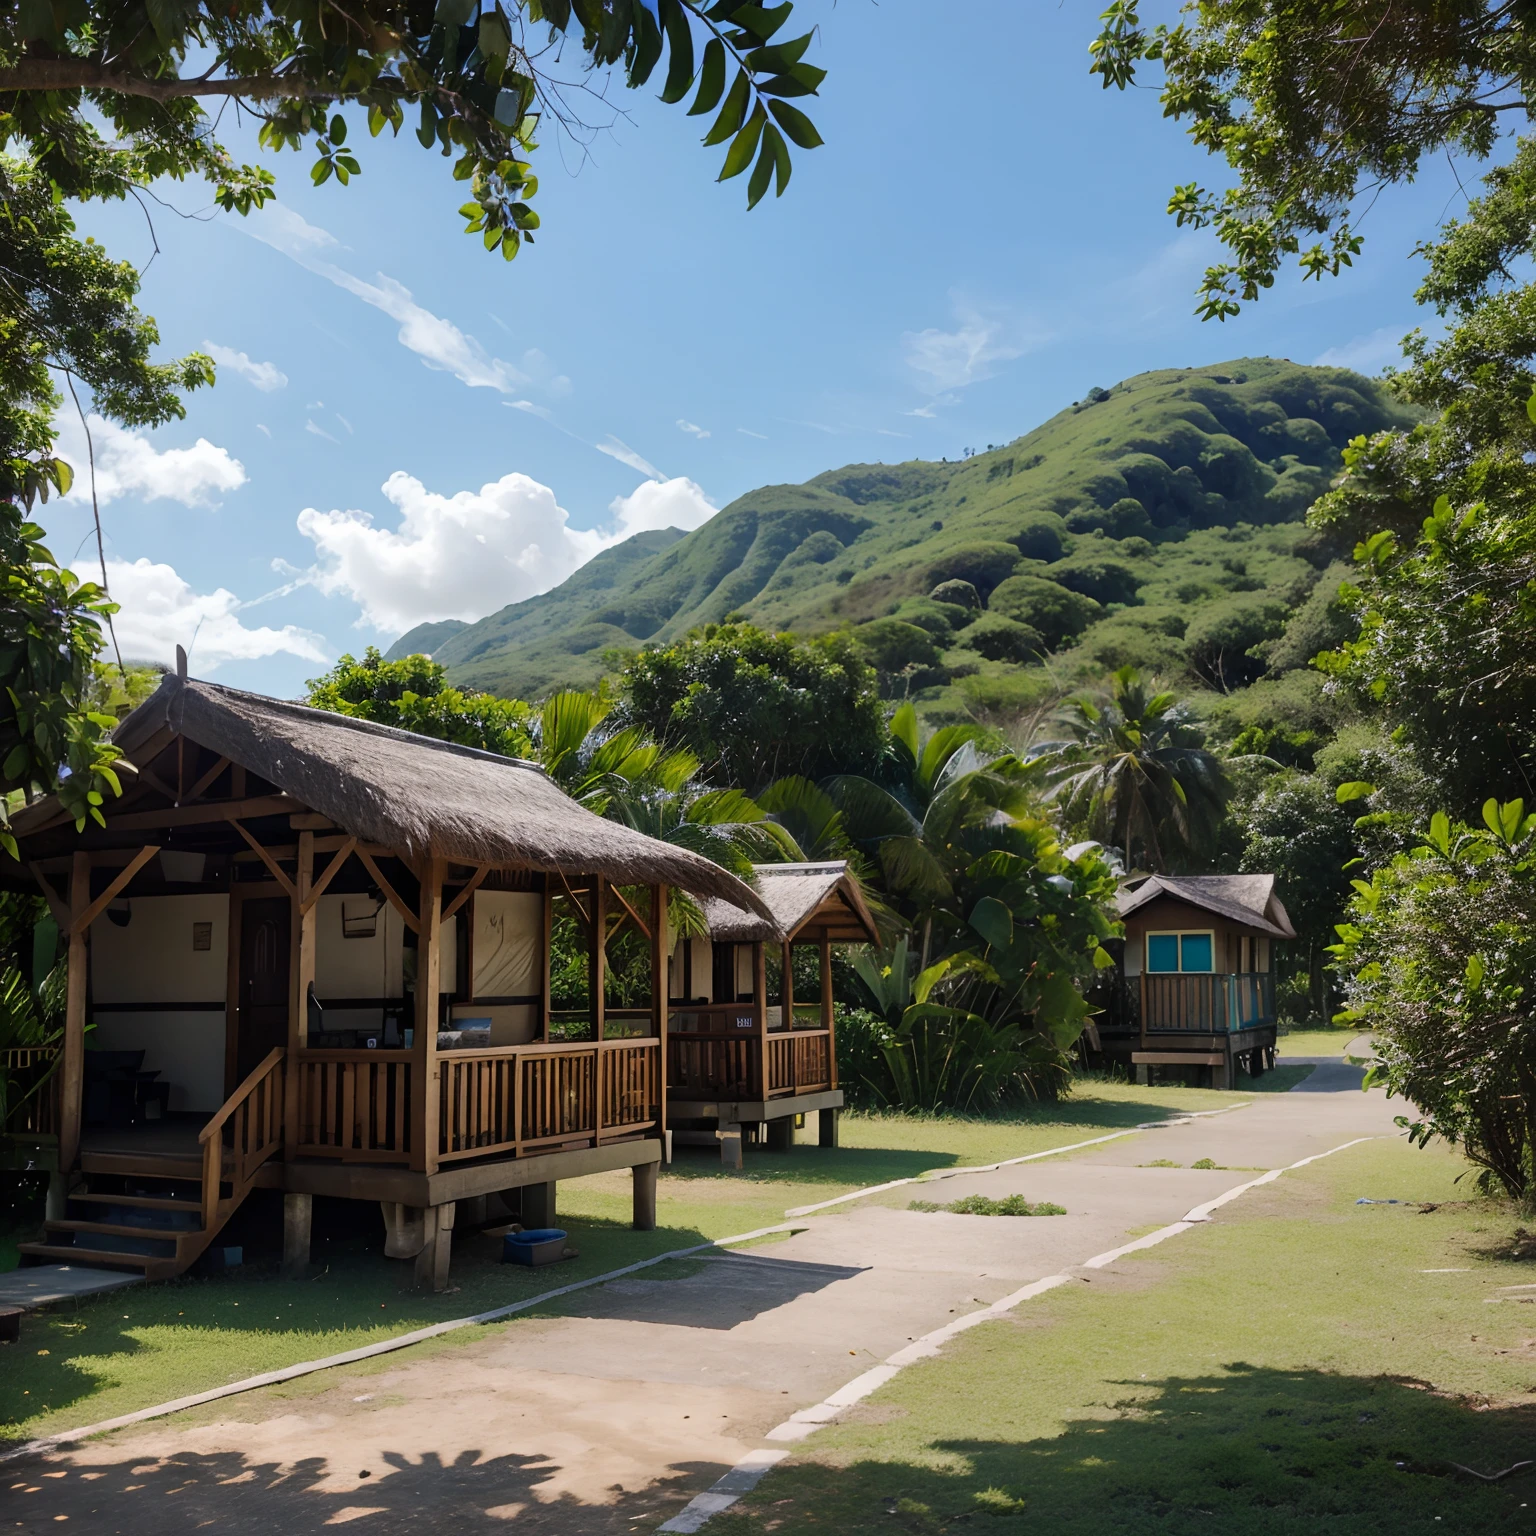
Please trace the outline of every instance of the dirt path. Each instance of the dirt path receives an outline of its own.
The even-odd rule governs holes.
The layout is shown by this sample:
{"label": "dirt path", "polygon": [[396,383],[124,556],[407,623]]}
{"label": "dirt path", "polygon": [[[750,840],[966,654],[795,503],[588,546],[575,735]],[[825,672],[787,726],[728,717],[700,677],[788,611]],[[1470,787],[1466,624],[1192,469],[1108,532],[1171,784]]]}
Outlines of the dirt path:
{"label": "dirt path", "polygon": [[[1395,1104],[1359,1093],[1360,1069],[1329,1061],[1291,1094],[1261,1096],[1234,1113],[1140,1134],[1063,1158],[985,1173],[961,1174],[814,1215],[788,1240],[695,1263],[679,1278],[627,1278],[572,1298],[561,1317],[523,1319],[459,1346],[405,1352],[370,1370],[343,1367],[281,1392],[266,1389],[15,1467],[0,1486],[0,1525],[25,1532],[84,1522],[92,1532],[157,1536],[209,1527],[225,1533],[305,1532],[355,1522],[372,1533],[505,1530],[566,1536],[653,1529],[763,1441],[765,1432],[938,1326],[1179,1217],[1262,1169],[1286,1165],[1361,1135],[1393,1135]],[[915,1194],[942,1203],[976,1193],[1058,1202],[1070,1214],[1032,1220],[907,1211]]]}

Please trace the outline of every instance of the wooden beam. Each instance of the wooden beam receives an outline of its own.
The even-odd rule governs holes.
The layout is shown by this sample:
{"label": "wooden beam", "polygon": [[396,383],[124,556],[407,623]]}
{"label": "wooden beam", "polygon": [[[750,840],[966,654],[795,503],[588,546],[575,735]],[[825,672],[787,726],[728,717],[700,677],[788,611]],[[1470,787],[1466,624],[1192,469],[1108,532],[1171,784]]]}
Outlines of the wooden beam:
{"label": "wooden beam", "polygon": [[304,813],[294,815],[289,818],[290,829],[294,831],[334,831],[336,825],[330,818],[316,813]]}
{"label": "wooden beam", "polygon": [[290,947],[290,1014],[288,1024],[288,1067],[285,1078],[284,1156],[290,1159],[295,1156],[299,1142],[300,1083],[303,1076],[300,1054],[307,1045],[308,1023],[308,1000],[315,976],[317,917],[310,898],[314,866],[313,833],[301,833],[299,841],[295,881],[290,899],[291,936]]}
{"label": "wooden beam", "polygon": [[[356,846],[356,838],[350,838],[335,854],[308,894],[301,902],[301,913],[307,913],[311,911],[334,877],[351,856]],[[313,834],[304,832],[301,836],[301,851],[304,837],[310,837],[309,846],[313,857]]]}
{"label": "wooden beam", "polygon": [[607,964],[606,959],[606,898],[609,884],[600,876],[594,876],[592,891],[592,918],[589,930],[589,1009],[593,1030],[593,1039],[600,1042],[604,1039]]}
{"label": "wooden beam", "polygon": [[616,886],[608,886],[609,892],[618,901],[635,925],[638,931],[647,939],[651,939],[651,929]]}
{"label": "wooden beam", "polygon": [[354,851],[384,895],[400,916],[410,931],[420,934],[419,918],[404,901],[383,874],[371,854],[359,845]]}
{"label": "wooden beam", "polygon": [[793,1028],[793,1009],[794,1005],[792,945],[786,940],[781,949],[781,1027],[788,1029]]}
{"label": "wooden beam", "polygon": [[254,851],[281,886],[291,901],[297,902],[298,897],[295,885],[268,851],[235,818],[229,817],[229,823]]}
{"label": "wooden beam", "polygon": [[669,892],[664,884],[651,887],[652,919],[649,936],[651,944],[653,1032],[658,1039],[657,1074],[658,1115],[657,1133],[662,1139],[664,1157],[666,1147],[669,1005],[668,971],[670,956],[667,901]]}
{"label": "wooden beam", "polygon": [[90,904],[90,854],[79,850],[73,855],[70,891],[66,1001],[61,1070],[59,1169],[63,1174],[72,1171],[78,1159],[83,1100],[84,1039],[86,1020],[89,953],[85,927],[77,922]]}
{"label": "wooden beam", "polygon": [[[300,804],[287,795],[276,795],[207,802],[197,805],[112,816],[108,815],[105,831],[153,830],[167,827],[203,824],[225,820],[291,813]],[[98,836],[103,829],[96,828]]]}
{"label": "wooden beam", "polygon": [[829,1032],[828,1044],[829,1056],[829,1087],[837,1088],[837,1066],[835,1032],[835,1019],[833,995],[831,941],[824,937],[820,943],[821,1002],[820,1006],[822,1026]]}
{"label": "wooden beam", "polygon": [[194,801],[200,798],[229,764],[230,760],[222,755],[193,785],[185,798],[189,801]]}
{"label": "wooden beam", "polygon": [[72,916],[72,925],[78,925],[82,932],[88,928],[127,885],[140,868],[160,851],[158,844],[142,848],[112,880],[104,892],[92,902],[82,913]]}
{"label": "wooden beam", "polygon": [[36,861],[30,861],[26,866],[39,886],[60,931],[65,936],[69,935],[71,922],[69,907],[57,894],[47,879],[42,869]]}
{"label": "wooden beam", "polygon": [[445,922],[452,917],[462,908],[491,872],[490,866],[482,865],[442,912],[442,920]]}
{"label": "wooden beam", "polygon": [[440,1096],[437,1043],[442,944],[442,911],[441,892],[443,865],[440,859],[428,858],[424,863],[419,914],[414,1045],[419,1064],[421,1136],[413,1162],[429,1175],[437,1171],[439,1154]]}
{"label": "wooden beam", "polygon": [[757,1047],[759,1080],[755,1091],[763,1098],[767,1097],[768,1083],[766,951],[764,941],[754,941],[752,945],[754,1033]]}
{"label": "wooden beam", "polygon": [[558,872],[560,881],[571,904],[575,909],[580,921],[589,928],[592,926],[592,918],[588,909],[583,907],[577,894],[563,872]]}
{"label": "wooden beam", "polygon": [[151,768],[146,765],[138,769],[138,777],[140,784],[148,787],[159,793],[174,804],[177,800],[176,792],[155,774]]}

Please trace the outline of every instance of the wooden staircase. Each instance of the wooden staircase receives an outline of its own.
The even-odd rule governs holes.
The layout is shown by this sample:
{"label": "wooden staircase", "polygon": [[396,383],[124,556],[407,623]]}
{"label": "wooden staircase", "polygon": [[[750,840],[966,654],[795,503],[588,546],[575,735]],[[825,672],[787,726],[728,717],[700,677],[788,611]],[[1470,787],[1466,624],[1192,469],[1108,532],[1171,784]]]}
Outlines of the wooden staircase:
{"label": "wooden staircase", "polygon": [[269,1054],[201,1131],[199,1153],[81,1153],[80,1168],[86,1185],[70,1193],[65,1217],[47,1221],[44,1241],[19,1245],[22,1266],[55,1263],[140,1272],[148,1280],[169,1279],[186,1271],[208,1248],[253,1187],[256,1171],[283,1148],[285,1053],[280,1047]]}

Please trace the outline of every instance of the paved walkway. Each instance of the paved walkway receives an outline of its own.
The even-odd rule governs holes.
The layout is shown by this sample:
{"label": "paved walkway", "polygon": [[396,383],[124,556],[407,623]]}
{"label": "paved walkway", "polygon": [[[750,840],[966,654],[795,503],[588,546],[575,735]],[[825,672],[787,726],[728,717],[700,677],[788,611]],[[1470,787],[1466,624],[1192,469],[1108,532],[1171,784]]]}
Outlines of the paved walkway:
{"label": "paved walkway", "polygon": [[[209,1525],[225,1533],[306,1532],[355,1521],[372,1533],[502,1531],[583,1536],[654,1528],[763,1441],[766,1431],[945,1322],[1179,1217],[1260,1170],[1291,1163],[1360,1136],[1397,1134],[1384,1096],[1360,1094],[1361,1069],[1330,1059],[1291,1094],[1261,1095],[1234,1113],[1139,1134],[1060,1159],[944,1179],[814,1215],[788,1240],[698,1262],[683,1279],[628,1278],[572,1298],[567,1316],[519,1321],[463,1348],[392,1356],[388,1368],[368,1375],[349,1368],[309,1379],[314,1392],[296,1402],[260,1390],[202,1411],[198,1423],[176,1418],[128,1430],[11,1470],[0,1493],[0,1526],[28,1531],[84,1520],[92,1531],[168,1535]],[[973,1193],[1056,1201],[1069,1215],[1031,1220],[908,1212],[914,1194],[943,1203]]]}

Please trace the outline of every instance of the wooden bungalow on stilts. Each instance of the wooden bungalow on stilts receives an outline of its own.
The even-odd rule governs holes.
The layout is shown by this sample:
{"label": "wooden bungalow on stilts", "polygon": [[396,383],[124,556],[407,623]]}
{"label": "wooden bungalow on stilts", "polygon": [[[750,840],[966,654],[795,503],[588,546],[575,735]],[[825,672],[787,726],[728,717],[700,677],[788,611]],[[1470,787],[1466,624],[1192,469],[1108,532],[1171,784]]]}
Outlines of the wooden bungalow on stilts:
{"label": "wooden bungalow on stilts", "polygon": [[1234,1088],[1239,1065],[1254,1077],[1275,1064],[1277,1029],[1274,983],[1274,945],[1296,936],[1270,875],[1146,876],[1124,882],[1116,900],[1125,931],[1123,956],[1107,1007],[1095,1022],[1102,1055],[1132,1069],[1138,1082],[1146,1083],[1166,1068],[1193,1070],[1197,1080],[1214,1088]]}
{"label": "wooden bungalow on stilts", "polygon": [[[838,1089],[831,959],[833,944],[879,944],[879,936],[857,883],[843,861],[755,866],[756,885],[769,916],[717,897],[702,904],[708,934],[679,940],[670,964],[671,1026],[667,1059],[669,1122],[678,1141],[719,1142],[726,1166],[741,1167],[743,1137],[764,1133],[768,1146],[788,1148],[797,1116],[818,1113],[820,1145],[835,1146],[843,1093]],[[796,949],[814,951],[817,962],[814,995],[798,996],[794,961]]]}
{"label": "wooden bungalow on stilts", "polygon": [[[59,1061],[8,1062],[14,1074],[57,1067],[10,1137],[30,1136],[32,1165],[53,1170],[45,1239],[22,1246],[23,1263],[93,1265],[167,1278],[188,1268],[254,1188],[282,1190],[284,1267],[295,1273],[308,1261],[315,1195],[381,1202],[389,1256],[415,1259],[417,1282],[446,1286],[454,1220],[518,1210],[525,1225],[549,1225],[558,1180],[612,1169],[633,1170],[635,1226],[652,1228],[666,1117],[668,887],[772,921],[755,892],[710,861],[588,813],[534,765],[186,678],[183,669],[121,723],[114,739],[133,771],[100,825],[79,832],[52,797],[16,814],[19,862],[0,855],[0,885],[46,896],[68,951],[67,1010]],[[583,1019],[551,1008],[550,939],[555,910],[586,930],[591,988]],[[650,996],[639,1008],[606,1008],[604,954],[620,928],[633,928],[649,951]]]}

